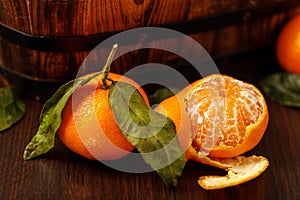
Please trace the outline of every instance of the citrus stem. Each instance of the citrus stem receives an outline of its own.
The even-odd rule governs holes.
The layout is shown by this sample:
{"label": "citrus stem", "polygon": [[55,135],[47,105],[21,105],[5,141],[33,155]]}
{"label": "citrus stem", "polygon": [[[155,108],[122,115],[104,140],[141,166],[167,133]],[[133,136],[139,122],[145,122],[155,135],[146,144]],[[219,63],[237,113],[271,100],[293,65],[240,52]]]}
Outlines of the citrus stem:
{"label": "citrus stem", "polygon": [[110,71],[110,67],[113,60],[113,58],[117,50],[118,44],[114,44],[112,49],[108,57],[105,65],[103,69],[103,75],[101,79],[102,83],[103,83],[102,87],[103,89],[107,89],[108,87],[108,85],[106,81],[109,80],[111,81],[112,80],[108,78],[108,75]]}

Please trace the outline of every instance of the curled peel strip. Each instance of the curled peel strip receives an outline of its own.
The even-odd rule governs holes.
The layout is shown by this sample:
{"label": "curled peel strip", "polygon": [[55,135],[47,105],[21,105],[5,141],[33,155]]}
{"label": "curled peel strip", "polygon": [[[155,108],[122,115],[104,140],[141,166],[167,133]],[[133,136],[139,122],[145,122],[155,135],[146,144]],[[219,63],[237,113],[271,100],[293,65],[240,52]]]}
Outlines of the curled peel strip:
{"label": "curled peel strip", "polygon": [[225,187],[235,186],[244,183],[253,179],[257,177],[266,170],[269,165],[268,159],[262,156],[256,156],[255,155],[248,157],[242,156],[238,156],[233,158],[221,159],[211,159],[207,157],[205,163],[210,165],[224,169],[229,173],[225,176],[203,176],[199,178],[198,183],[202,188],[209,190],[227,188]]}

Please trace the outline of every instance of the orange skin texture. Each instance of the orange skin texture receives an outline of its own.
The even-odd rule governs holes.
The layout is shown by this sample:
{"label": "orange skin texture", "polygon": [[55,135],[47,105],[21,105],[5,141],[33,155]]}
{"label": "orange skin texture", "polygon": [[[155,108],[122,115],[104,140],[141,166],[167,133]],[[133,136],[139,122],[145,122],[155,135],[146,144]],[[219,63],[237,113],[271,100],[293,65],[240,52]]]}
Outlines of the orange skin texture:
{"label": "orange skin texture", "polygon": [[[102,84],[101,80],[99,81],[100,76],[91,81],[87,84],[78,88],[69,99],[62,113],[62,122],[58,131],[58,135],[63,144],[72,151],[86,158],[94,160],[112,160],[122,158],[131,152],[135,147],[129,143],[117,125],[112,111],[109,105],[108,96],[109,89],[101,89]],[[144,98],[147,104],[149,105],[148,99],[142,88],[132,80],[123,76],[109,72],[109,78],[115,81],[120,80],[129,83],[138,89]],[[75,94],[79,101],[74,101],[72,98]],[[111,85],[111,81],[107,81],[108,85]]]}
{"label": "orange skin texture", "polygon": [[284,26],[278,36],[276,43],[276,54],[278,62],[285,71],[293,73],[300,75],[300,14],[299,14],[294,17],[286,24]]}
{"label": "orange skin texture", "polygon": [[181,146],[185,152],[186,156],[186,158],[190,158],[188,149],[190,148],[192,139],[192,135],[190,131],[186,131],[191,129],[190,124],[191,123],[185,123],[181,120],[184,120],[188,118],[188,114],[184,111],[184,107],[182,99],[184,96],[183,95],[189,88],[188,86],[187,88],[181,91],[177,94],[164,100],[154,109],[155,111],[167,116],[172,119],[173,123],[174,122],[177,135],[179,141]]}
{"label": "orange skin texture", "polygon": [[[191,124],[190,119],[186,111],[185,112],[186,107],[184,99],[190,94],[191,94],[196,87],[200,84],[204,82],[205,78],[197,81],[188,86],[174,96],[168,98],[161,102],[155,110],[160,113],[164,114],[169,117],[173,120],[176,127],[177,134],[182,147],[184,148],[187,159],[191,159],[199,162],[206,163],[204,159],[199,157],[195,148],[191,145],[193,140],[193,134],[191,130]],[[268,112],[267,106],[265,101],[263,101],[264,111],[261,116],[255,124],[250,125],[247,129],[244,139],[242,143],[235,146],[215,146],[209,153],[208,157],[223,158],[231,158],[242,154],[250,150],[256,146],[260,141],[263,136],[268,124],[269,117]],[[259,90],[256,87],[255,90],[262,98],[262,95]],[[226,77],[224,74],[220,76]],[[207,163],[212,164],[211,161]]]}

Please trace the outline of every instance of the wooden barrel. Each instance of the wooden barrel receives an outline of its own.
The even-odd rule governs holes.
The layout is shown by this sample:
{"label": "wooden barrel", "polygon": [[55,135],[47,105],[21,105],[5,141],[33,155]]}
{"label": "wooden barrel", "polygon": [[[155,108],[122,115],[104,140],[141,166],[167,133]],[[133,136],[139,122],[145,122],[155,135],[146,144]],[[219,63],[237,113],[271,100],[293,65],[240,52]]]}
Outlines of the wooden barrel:
{"label": "wooden barrel", "polygon": [[[52,0],[26,0],[22,1],[12,0],[0,0],[0,66],[2,73],[12,81],[17,81],[22,89],[29,87],[31,91],[39,95],[50,85],[57,87],[61,83],[74,78],[83,60],[94,47],[108,37],[122,31],[138,27],[153,26],[165,27],[179,31],[192,37],[197,41],[213,56],[223,55],[272,43],[278,30],[289,17],[300,11],[300,4],[298,0],[273,1],[239,0],[225,1],[213,0],[209,1],[195,0],[165,0],[161,1],[149,0],[124,0],[120,1],[112,0],[91,1],[85,0],[64,0],[60,1]],[[141,52],[137,51],[122,57],[112,70],[119,73],[123,73],[138,63],[152,62],[175,63],[177,58],[167,52],[156,53],[151,50]]]}

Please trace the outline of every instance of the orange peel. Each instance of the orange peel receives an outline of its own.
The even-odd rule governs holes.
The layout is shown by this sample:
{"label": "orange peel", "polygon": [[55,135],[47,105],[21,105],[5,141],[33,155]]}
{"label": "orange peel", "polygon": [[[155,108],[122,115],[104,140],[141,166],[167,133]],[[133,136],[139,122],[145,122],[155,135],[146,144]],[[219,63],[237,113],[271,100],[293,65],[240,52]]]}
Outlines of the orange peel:
{"label": "orange peel", "polygon": [[225,176],[214,176],[216,175],[203,176],[199,178],[198,183],[201,187],[207,190],[220,189],[238,185],[244,183],[253,179],[257,177],[265,171],[269,165],[268,159],[262,156],[258,156],[252,155],[254,156],[247,157],[243,156],[239,156],[232,158],[213,159],[211,163],[218,163],[218,165],[225,169],[229,173]]}

